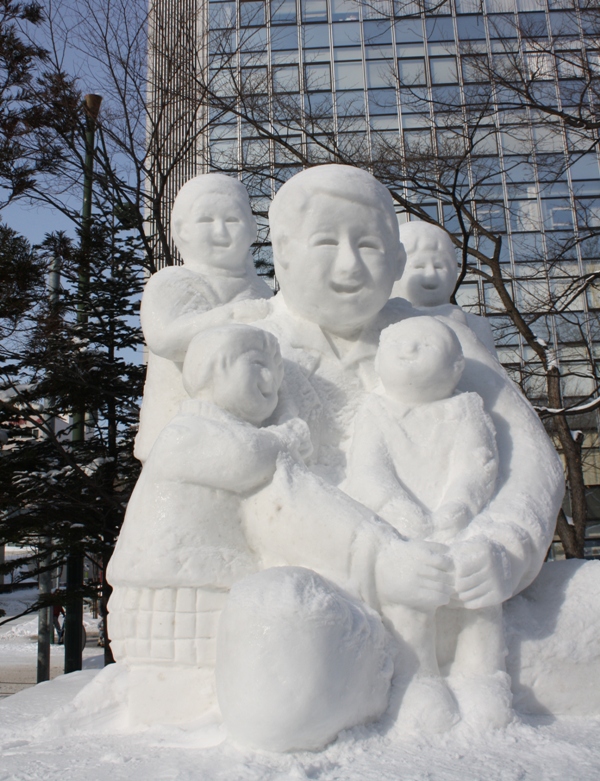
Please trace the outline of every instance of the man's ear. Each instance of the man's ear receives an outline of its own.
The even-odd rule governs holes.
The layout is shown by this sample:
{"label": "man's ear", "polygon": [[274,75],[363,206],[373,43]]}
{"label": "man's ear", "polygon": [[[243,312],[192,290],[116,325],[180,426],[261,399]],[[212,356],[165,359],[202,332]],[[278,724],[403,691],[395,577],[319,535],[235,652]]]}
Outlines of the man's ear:
{"label": "man's ear", "polygon": [[288,236],[285,234],[279,234],[272,238],[272,242],[274,261],[277,265],[287,271],[289,264],[286,251],[288,243]]}
{"label": "man's ear", "polygon": [[187,233],[185,220],[180,217],[172,221],[174,222],[172,224],[175,242],[179,241],[186,242],[187,240]]}
{"label": "man's ear", "polygon": [[398,281],[401,278],[405,268],[407,259],[407,255],[404,247],[402,243],[400,243],[400,249],[398,257],[398,267],[397,274],[394,280]]}

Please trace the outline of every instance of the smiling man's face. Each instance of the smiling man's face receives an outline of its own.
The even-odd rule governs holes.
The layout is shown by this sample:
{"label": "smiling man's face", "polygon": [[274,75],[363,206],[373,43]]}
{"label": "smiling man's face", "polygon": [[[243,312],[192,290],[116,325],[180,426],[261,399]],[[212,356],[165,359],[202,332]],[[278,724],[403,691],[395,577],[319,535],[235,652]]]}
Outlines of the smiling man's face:
{"label": "smiling man's face", "polygon": [[380,311],[389,298],[393,284],[400,272],[399,241],[381,210],[339,196],[317,194],[312,197],[306,214],[299,216],[299,226],[277,249],[277,274],[284,300],[291,310],[334,334],[349,336],[363,326]]}

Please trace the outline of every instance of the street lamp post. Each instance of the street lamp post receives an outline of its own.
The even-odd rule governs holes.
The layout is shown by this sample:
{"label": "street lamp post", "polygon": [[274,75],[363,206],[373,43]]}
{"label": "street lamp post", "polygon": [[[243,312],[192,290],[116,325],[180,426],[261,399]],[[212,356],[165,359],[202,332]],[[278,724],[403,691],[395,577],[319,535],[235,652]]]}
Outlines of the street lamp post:
{"label": "street lamp post", "polygon": [[[89,251],[92,217],[92,188],[96,122],[102,100],[101,95],[89,94],[84,97],[85,123],[85,137],[84,192],[83,198],[81,243],[82,253],[78,279],[77,323],[83,327],[87,321],[87,315],[85,299],[89,283]],[[83,587],[83,552],[71,550],[67,558],[67,579],[64,634],[65,655],[64,672],[68,673],[82,669],[82,647],[83,601],[81,594]],[[83,442],[85,438],[86,410],[83,406],[74,412],[72,442]]]}

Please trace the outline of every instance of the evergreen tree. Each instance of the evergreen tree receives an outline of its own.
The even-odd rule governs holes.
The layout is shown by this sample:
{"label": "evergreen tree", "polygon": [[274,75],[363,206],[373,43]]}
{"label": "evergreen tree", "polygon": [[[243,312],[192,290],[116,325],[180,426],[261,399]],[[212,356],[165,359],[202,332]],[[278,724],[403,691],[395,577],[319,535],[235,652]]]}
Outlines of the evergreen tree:
{"label": "evergreen tree", "polygon": [[[62,567],[69,553],[81,553],[97,564],[103,574],[140,468],[132,452],[144,371],[135,352],[142,343],[138,312],[143,278],[140,257],[130,239],[105,223],[93,225],[85,254],[61,233],[48,236],[43,246],[29,256],[31,263],[49,270],[60,267],[61,287],[54,295],[40,294],[39,279],[27,287],[35,301],[32,309],[21,317],[12,338],[3,344],[0,355],[0,424],[9,437],[0,454],[0,540],[33,547],[34,553],[23,555],[22,562],[35,572]],[[73,410],[86,409],[85,441],[72,442]],[[108,597],[103,575],[100,583],[86,586],[86,595]],[[22,436],[25,427],[31,436]]]}

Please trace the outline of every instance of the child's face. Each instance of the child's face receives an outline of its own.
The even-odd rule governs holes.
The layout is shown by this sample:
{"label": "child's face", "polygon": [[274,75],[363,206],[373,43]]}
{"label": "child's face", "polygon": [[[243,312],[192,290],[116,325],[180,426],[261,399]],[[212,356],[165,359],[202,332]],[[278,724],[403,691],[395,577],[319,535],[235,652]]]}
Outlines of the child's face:
{"label": "child's face", "polygon": [[259,425],[271,416],[278,404],[278,393],[283,377],[283,364],[278,345],[264,347],[258,344],[227,361],[215,372],[213,380],[213,400],[219,406],[239,418],[254,425]]}
{"label": "child's face", "polygon": [[216,193],[206,193],[197,196],[186,218],[177,225],[177,243],[185,262],[193,262],[196,258],[204,265],[227,271],[244,270],[247,254],[255,236],[255,226],[247,210],[235,197]]}
{"label": "child's face", "polygon": [[406,266],[397,288],[400,296],[406,299],[415,307],[426,307],[439,306],[448,303],[453,292],[457,276],[457,266],[454,252],[449,249],[444,242],[428,239],[422,240],[407,254]]}
{"label": "child's face", "polygon": [[425,318],[415,318],[415,327],[410,324],[391,339],[383,341],[378,351],[377,364],[379,375],[389,396],[405,403],[424,403],[449,397],[453,393],[462,373],[463,364],[459,349],[443,334],[438,334],[435,329],[422,322]]}

